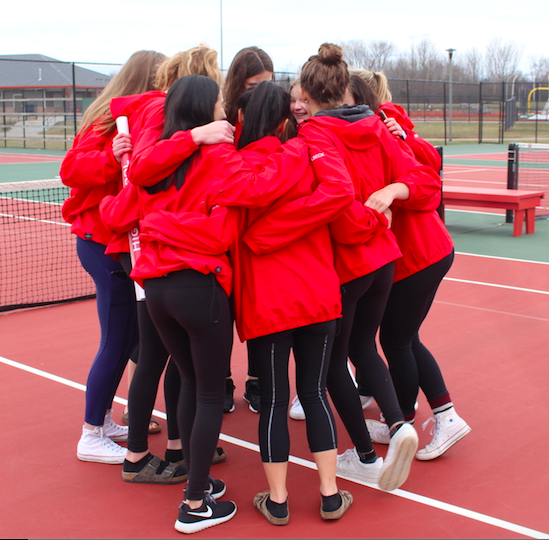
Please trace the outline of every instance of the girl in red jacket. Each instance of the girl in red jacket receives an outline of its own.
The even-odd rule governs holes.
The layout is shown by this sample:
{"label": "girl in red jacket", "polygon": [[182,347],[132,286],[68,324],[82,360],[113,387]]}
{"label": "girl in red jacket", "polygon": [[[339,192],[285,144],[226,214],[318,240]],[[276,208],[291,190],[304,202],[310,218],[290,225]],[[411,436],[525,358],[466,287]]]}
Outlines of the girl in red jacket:
{"label": "girl in red jacket", "polygon": [[[434,414],[424,425],[434,421],[433,440],[416,454],[417,460],[432,460],[443,454],[466,435],[471,429],[463,419],[456,413],[439,366],[432,354],[419,339],[419,330],[429,311],[439,285],[451,266],[454,257],[453,242],[437,211],[439,199],[435,199],[434,205],[418,212],[402,206],[393,208],[393,230],[403,254],[402,258],[396,261],[394,281],[380,328],[380,341],[389,366],[401,407],[407,422],[413,423],[415,415],[415,404],[419,387],[423,390]],[[394,136],[404,139],[417,160],[432,167],[437,173],[440,169],[440,156],[434,147],[419,137],[413,130],[414,125],[401,107],[386,101],[380,107],[388,117],[385,123]],[[367,419],[368,431],[375,442],[388,443],[389,431],[385,423]],[[385,98],[390,97],[386,77],[381,73],[376,73],[369,77],[370,83],[377,83],[377,89]],[[377,110],[377,103],[366,102],[373,110]],[[381,198],[384,194],[382,190],[375,194]]]}
{"label": "girl in red jacket", "polygon": [[[260,451],[270,490],[255,495],[254,504],[272,525],[286,525],[289,521],[286,479],[290,444],[287,421],[289,398],[288,361],[292,348],[296,363],[296,384],[307,418],[307,433],[309,445],[319,472],[321,499],[321,514],[324,519],[340,519],[352,503],[352,496],[346,491],[338,490],[336,480],[337,437],[336,428],[326,393],[326,382],[330,353],[341,309],[338,277],[333,265],[333,257],[328,223],[342,213],[353,201],[353,185],[329,173],[329,165],[321,157],[310,165],[308,148],[299,139],[293,139],[284,145],[285,152],[293,152],[300,156],[301,166],[299,181],[272,205],[247,210],[242,227],[246,232],[235,251],[235,307],[237,327],[242,340],[247,340],[249,355],[254,358],[258,370],[261,399],[259,430]],[[259,173],[269,155],[281,147],[280,137],[283,133],[290,114],[289,95],[273,82],[263,82],[239,99],[239,119],[243,126],[239,144],[241,156]],[[270,218],[279,209],[294,201],[300,204],[294,208],[294,219],[285,225],[301,231],[302,235],[294,241],[286,235],[276,233],[277,223]],[[316,182],[315,171],[319,178],[326,178],[325,182]],[[309,225],[312,217],[316,225]]]}
{"label": "girl in red jacket", "polygon": [[90,273],[96,285],[98,314],[101,328],[101,343],[87,379],[85,421],[76,456],[81,460],[108,463],[123,463],[126,449],[113,442],[127,440],[127,428],[115,424],[111,417],[112,400],[129,357],[137,342],[137,332],[134,289],[120,263],[105,254],[106,247],[113,235],[104,225],[99,216],[99,204],[105,196],[117,194],[121,188],[121,168],[112,151],[112,140],[115,134],[115,123],[109,111],[109,103],[113,97],[144,92],[151,89],[156,69],[165,56],[152,51],[140,51],[132,56],[84,115],[81,128],[62,164],[60,174],[63,182],[72,189],[63,207],[63,216],[71,225],[71,231],[77,235],[77,252],[83,267]]}
{"label": "girl in red jacket", "polygon": [[[240,97],[249,89],[264,81],[272,81],[274,77],[273,62],[267,53],[258,47],[253,46],[244,48],[237,53],[230,65],[223,88],[224,100],[224,105],[228,121],[236,127],[235,141],[238,142],[242,127],[237,116],[238,107],[237,103]],[[248,350],[248,370],[245,385],[244,399],[248,402],[250,411],[260,413],[260,399],[259,384],[257,378],[257,369],[253,359]],[[230,371],[226,383],[226,401],[224,409],[226,413],[234,411],[234,393],[235,387]]]}
{"label": "girl in red jacket", "polygon": [[[368,107],[340,107],[349,81],[349,76],[339,47],[326,44],[303,67],[301,77],[302,93],[313,115],[299,130],[299,137],[314,145],[352,179],[355,189],[355,203],[343,217],[330,225],[334,241],[336,269],[341,281],[343,313],[342,327],[334,345],[328,378],[328,391],[356,447],[338,458],[338,470],[343,474],[376,482],[385,490],[397,489],[406,479],[418,444],[417,434],[411,425],[405,423],[388,370],[376,350],[375,336],[380,324],[393,279],[394,263],[400,256],[400,251],[390,229],[391,211],[370,195],[384,186],[393,199],[416,208],[423,208],[440,189],[440,182],[432,170],[419,164],[405,152]],[[346,366],[348,353],[357,370],[367,374],[375,398],[386,417],[391,430],[390,446],[383,464],[376,456],[365,428],[360,400]]]}
{"label": "girl in red jacket", "polygon": [[[180,162],[175,171],[159,181],[150,180],[148,187],[139,189],[141,215],[141,254],[132,271],[132,277],[145,287],[148,310],[162,340],[180,372],[182,384],[178,410],[178,420],[183,452],[188,470],[188,482],[175,526],[179,532],[191,533],[225,522],[236,514],[236,505],[231,501],[215,501],[226,492],[223,482],[208,476],[220,431],[223,412],[225,379],[229,364],[232,341],[232,317],[228,299],[231,289],[232,270],[226,252],[235,238],[238,213],[226,211],[216,203],[216,196],[223,182],[231,177],[236,184],[251,172],[241,171],[230,158],[235,151],[227,144],[199,148],[188,158]],[[219,87],[211,78],[192,75],[177,80],[169,89],[165,103],[165,121],[160,143],[167,141],[173,135],[225,117]],[[179,232],[181,227],[180,214],[188,212],[205,216],[221,214],[224,221],[221,238],[215,240],[223,245],[213,245],[206,229],[198,230],[189,241]]]}
{"label": "girl in red jacket", "polygon": [[[179,373],[162,342],[148,312],[146,301],[139,301],[137,311],[140,338],[139,347],[139,359],[128,395],[128,405],[131,410],[129,421],[128,449],[121,476],[125,481],[167,484],[183,482],[188,478],[184,467],[176,467],[184,461],[177,422],[177,408],[181,384]],[[113,147],[115,154],[130,150],[132,141],[138,146],[151,137],[160,137],[164,120],[163,107],[167,89],[181,76],[188,75],[192,72],[220,81],[221,75],[217,66],[217,53],[203,44],[165,60],[159,67],[155,83],[161,90],[117,98],[111,101],[111,110],[113,117],[128,116],[131,137],[120,134],[114,138]],[[118,257],[121,252],[129,252],[128,232],[138,225],[139,213],[137,193],[131,183],[117,196],[106,197],[101,204],[101,214],[103,221],[116,233],[105,252]],[[164,460],[149,453],[147,426],[156,400],[158,385],[167,363],[166,373],[164,379],[164,393],[166,404],[168,439]],[[187,156],[192,155],[197,148],[196,144],[209,143],[232,142],[232,130],[225,120],[194,128],[188,138]],[[227,459],[224,450],[219,447],[214,453],[213,464]]]}

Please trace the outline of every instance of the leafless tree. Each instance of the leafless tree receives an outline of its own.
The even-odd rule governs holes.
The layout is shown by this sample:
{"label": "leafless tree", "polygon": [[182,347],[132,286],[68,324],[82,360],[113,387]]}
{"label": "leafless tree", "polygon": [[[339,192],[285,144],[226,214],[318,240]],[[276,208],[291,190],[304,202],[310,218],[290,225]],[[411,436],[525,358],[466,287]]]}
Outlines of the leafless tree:
{"label": "leafless tree", "polygon": [[540,57],[536,58],[532,58],[530,62],[530,71],[533,82],[542,83],[546,83],[545,86],[549,85],[549,57]]}
{"label": "leafless tree", "polygon": [[496,82],[507,81],[519,74],[518,68],[522,54],[522,48],[512,41],[504,42],[501,38],[497,37],[491,40],[487,45],[485,58],[486,74],[489,81]]}
{"label": "leafless tree", "polygon": [[390,63],[395,50],[395,45],[389,42],[383,41],[371,41],[367,43],[360,40],[351,40],[340,44],[343,50],[346,59],[349,65],[353,67],[368,69],[375,71],[381,71],[386,69]]}
{"label": "leafless tree", "polygon": [[463,82],[477,83],[481,81],[483,76],[483,65],[484,61],[482,53],[476,48],[473,48],[466,51],[456,59],[456,63],[459,67],[461,71],[463,79]]}

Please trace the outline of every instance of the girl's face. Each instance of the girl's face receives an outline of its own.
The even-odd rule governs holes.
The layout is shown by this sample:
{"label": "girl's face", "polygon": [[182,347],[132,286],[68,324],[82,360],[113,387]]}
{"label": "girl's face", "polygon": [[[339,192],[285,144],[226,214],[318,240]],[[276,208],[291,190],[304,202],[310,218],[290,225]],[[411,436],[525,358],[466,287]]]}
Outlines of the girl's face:
{"label": "girl's face", "polygon": [[310,116],[310,113],[306,103],[302,100],[301,88],[299,85],[295,85],[291,90],[290,99],[290,109],[298,125]]}
{"label": "girl's face", "polygon": [[246,91],[250,88],[256,86],[261,82],[266,81],[273,81],[273,72],[268,71],[266,70],[254,76],[250,77],[245,80],[244,87],[244,91]]}
{"label": "girl's face", "polygon": [[218,96],[218,98],[214,107],[214,119],[215,121],[219,120],[223,120],[226,119],[226,114],[223,105],[223,96],[221,91],[220,89]]}

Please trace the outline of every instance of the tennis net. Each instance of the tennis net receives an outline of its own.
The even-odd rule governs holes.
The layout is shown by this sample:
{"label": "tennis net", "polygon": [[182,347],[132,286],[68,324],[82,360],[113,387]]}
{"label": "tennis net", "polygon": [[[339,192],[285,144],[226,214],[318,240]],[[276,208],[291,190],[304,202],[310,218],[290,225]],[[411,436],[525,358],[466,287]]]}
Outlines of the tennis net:
{"label": "tennis net", "polygon": [[92,279],[82,267],[76,253],[76,236],[70,233],[70,227],[63,219],[61,213],[62,204],[69,194],[69,190],[59,179],[22,182],[0,183],[0,311],[60,303],[94,297],[95,287]]}
{"label": "tennis net", "polygon": [[536,191],[543,191],[545,195],[541,202],[541,206],[536,208],[536,217],[545,218],[549,218],[549,145],[545,144],[523,143],[510,143],[508,150],[508,188]]}

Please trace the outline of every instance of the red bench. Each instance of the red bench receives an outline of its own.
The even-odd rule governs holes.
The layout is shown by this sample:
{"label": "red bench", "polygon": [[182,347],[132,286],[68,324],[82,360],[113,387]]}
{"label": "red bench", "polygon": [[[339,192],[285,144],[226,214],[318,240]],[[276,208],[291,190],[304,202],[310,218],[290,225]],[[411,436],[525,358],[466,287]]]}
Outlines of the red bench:
{"label": "red bench", "polygon": [[535,208],[541,204],[541,200],[544,196],[543,191],[532,191],[505,189],[454,187],[443,186],[443,205],[448,205],[474,207],[488,207],[505,209],[514,211],[514,219],[513,236],[519,236],[522,234],[523,224],[526,220],[526,234],[533,234],[535,231]]}

